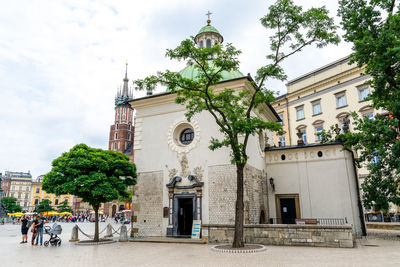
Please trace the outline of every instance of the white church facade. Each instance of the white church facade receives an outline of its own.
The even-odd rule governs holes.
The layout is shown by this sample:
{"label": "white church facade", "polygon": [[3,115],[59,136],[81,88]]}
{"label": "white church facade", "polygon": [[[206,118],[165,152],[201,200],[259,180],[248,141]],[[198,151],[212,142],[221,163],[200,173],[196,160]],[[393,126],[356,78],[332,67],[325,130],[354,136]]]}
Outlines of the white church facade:
{"label": "white church facade", "polygon": [[[208,147],[212,137],[217,138],[221,135],[213,117],[206,111],[196,115],[189,123],[184,116],[185,107],[174,102],[176,95],[167,92],[134,99],[130,99],[129,104],[136,110],[134,141],[134,152],[138,175],[133,201],[137,221],[134,225],[138,230],[137,236],[191,237],[193,220],[201,220],[202,225],[233,225],[235,214],[236,186],[236,167],[230,163],[230,150],[226,148],[210,151]],[[244,175],[245,225],[288,224],[302,223],[313,220],[317,223],[350,224],[353,233],[359,235],[365,232],[357,179],[351,152],[342,149],[340,144],[319,144],[278,148],[273,147],[272,133],[266,132],[250,137],[247,150],[249,156]],[[224,74],[216,89],[230,88],[240,90],[251,88],[251,77],[244,76],[239,70]],[[216,29],[209,24],[201,29],[195,40],[197,46],[209,46],[223,41],[222,37]],[[266,121],[280,121],[272,107],[266,106],[262,114],[256,114]],[[196,75],[192,66],[189,65],[179,73],[188,78]],[[207,236],[208,232],[203,230],[202,235]]]}

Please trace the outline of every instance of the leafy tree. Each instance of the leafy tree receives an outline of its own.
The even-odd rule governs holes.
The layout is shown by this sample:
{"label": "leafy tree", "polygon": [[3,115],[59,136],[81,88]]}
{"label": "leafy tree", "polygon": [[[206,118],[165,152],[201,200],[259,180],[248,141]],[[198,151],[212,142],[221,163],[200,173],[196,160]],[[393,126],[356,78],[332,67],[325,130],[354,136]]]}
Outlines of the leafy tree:
{"label": "leafy tree", "polygon": [[372,100],[372,106],[376,109],[387,111],[382,115],[378,115],[373,119],[360,117],[352,113],[355,132],[346,134],[339,137],[347,148],[355,150],[358,154],[357,163],[365,165],[369,169],[369,174],[362,184],[363,194],[363,202],[366,208],[370,209],[387,211],[390,203],[400,205],[399,179],[400,165],[400,137],[399,133],[400,113],[400,10],[399,0],[340,0],[339,14],[342,20],[341,24],[345,32],[344,39],[349,42],[353,43],[353,51],[350,63],[356,62],[359,67],[365,67],[365,75],[369,75],[371,79],[368,83],[373,89],[367,100]]}
{"label": "leafy tree", "polygon": [[3,197],[1,200],[1,204],[2,202],[5,208],[6,208],[7,212],[12,213],[17,212],[21,212],[22,210],[21,206],[18,203],[18,199],[14,197]]}
{"label": "leafy tree", "polygon": [[205,111],[210,113],[215,120],[224,138],[220,139],[212,138],[209,148],[213,150],[224,147],[230,148],[232,163],[236,165],[237,185],[237,193],[235,217],[235,232],[233,247],[243,247],[243,220],[244,216],[243,191],[243,172],[248,159],[247,148],[249,137],[265,130],[283,132],[280,124],[272,121],[264,121],[253,112],[261,112],[274,100],[273,93],[264,86],[264,82],[268,79],[286,80],[286,75],[280,65],[284,59],[300,51],[305,47],[314,44],[319,48],[323,47],[331,43],[337,44],[339,40],[333,20],[328,15],[328,11],[324,8],[312,8],[306,11],[289,0],[278,0],[274,5],[270,6],[269,11],[261,20],[262,25],[268,30],[275,31],[270,38],[270,45],[271,53],[266,58],[271,62],[257,70],[256,82],[251,82],[252,89],[238,92],[228,88],[214,90],[222,77],[221,73],[225,71],[229,72],[239,67],[238,55],[242,52],[236,49],[232,44],[223,45],[215,45],[210,48],[199,48],[194,45],[193,38],[185,40],[175,49],[168,49],[165,55],[169,58],[180,61],[185,60],[197,70],[197,76],[193,79],[188,79],[175,72],[170,71],[160,72],[144,79],[135,81],[136,88],[146,90],[153,90],[157,84],[167,85],[167,90],[177,94],[175,102],[186,106],[186,116],[189,121],[195,114]]}
{"label": "leafy tree", "polygon": [[127,187],[136,183],[136,166],[130,162],[127,156],[119,152],[105,150],[92,148],[84,144],[75,145],[69,152],[66,152],[52,162],[52,170],[44,176],[42,186],[45,191],[58,195],[67,194],[75,195],[91,205],[95,212],[95,230],[94,241],[99,242],[98,215],[98,211],[101,203],[109,202],[128,195]]}
{"label": "leafy tree", "polygon": [[43,199],[35,209],[34,211],[38,213],[50,211],[53,211],[54,210],[52,206],[51,205],[51,201],[47,199]]}
{"label": "leafy tree", "polygon": [[72,213],[73,212],[72,208],[68,205],[68,201],[66,200],[65,200],[59,204],[57,208],[58,212],[62,213],[63,212],[68,212]]}

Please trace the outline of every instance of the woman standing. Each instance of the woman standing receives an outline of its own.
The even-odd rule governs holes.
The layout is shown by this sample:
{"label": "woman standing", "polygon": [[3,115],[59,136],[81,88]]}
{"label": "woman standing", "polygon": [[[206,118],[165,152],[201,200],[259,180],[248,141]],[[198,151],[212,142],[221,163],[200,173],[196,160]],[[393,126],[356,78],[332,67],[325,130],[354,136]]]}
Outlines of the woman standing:
{"label": "woman standing", "polygon": [[32,238],[31,242],[32,246],[35,246],[34,242],[38,232],[38,224],[39,224],[37,216],[35,216],[32,224],[32,228],[31,230],[32,234]]}
{"label": "woman standing", "polygon": [[19,221],[23,224],[21,225],[22,241],[21,240],[20,244],[27,243],[27,239],[28,225],[28,220],[26,216],[24,214]]}

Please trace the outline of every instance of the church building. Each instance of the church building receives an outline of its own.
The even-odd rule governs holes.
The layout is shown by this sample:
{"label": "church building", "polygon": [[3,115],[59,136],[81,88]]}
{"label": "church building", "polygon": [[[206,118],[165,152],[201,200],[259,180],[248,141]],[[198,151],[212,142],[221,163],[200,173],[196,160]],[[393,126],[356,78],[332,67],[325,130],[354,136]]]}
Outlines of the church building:
{"label": "church building", "polygon": [[[230,163],[230,149],[224,148],[212,152],[208,147],[212,137],[217,138],[222,137],[219,128],[211,114],[206,111],[196,114],[190,122],[185,119],[185,107],[174,102],[175,94],[165,92],[134,99],[130,98],[128,102],[132,108],[125,104],[116,104],[116,109],[123,108],[127,109],[125,125],[117,113],[115,123],[124,129],[132,124],[128,118],[133,107],[136,112],[134,138],[134,152],[138,175],[133,198],[133,205],[137,219],[134,227],[138,228],[138,236],[191,237],[193,220],[201,220],[202,227],[234,224],[236,193],[236,167]],[[343,150],[340,144],[321,144],[288,146],[283,148],[274,148],[272,134],[266,131],[249,138],[247,150],[249,157],[244,174],[244,191],[245,225],[288,224],[296,224],[305,218],[314,219],[317,224],[325,223],[322,219],[332,219],[335,223],[350,225],[354,234],[360,234],[364,231],[358,191],[358,185],[351,152]],[[215,90],[229,88],[239,91],[246,89],[252,90],[251,77],[244,75],[238,70],[222,73],[222,78]],[[210,46],[223,43],[224,37],[208,22],[193,39],[198,47]],[[271,105],[266,105],[262,113],[253,114],[267,121],[280,121],[279,117]],[[122,137],[113,125],[110,137],[110,149],[117,150],[129,149],[121,143],[116,149],[115,145]],[[197,75],[197,69],[189,64],[179,73],[184,77],[194,79]],[[124,87],[121,97],[128,94]],[[202,231],[203,237],[210,234],[206,231]]]}

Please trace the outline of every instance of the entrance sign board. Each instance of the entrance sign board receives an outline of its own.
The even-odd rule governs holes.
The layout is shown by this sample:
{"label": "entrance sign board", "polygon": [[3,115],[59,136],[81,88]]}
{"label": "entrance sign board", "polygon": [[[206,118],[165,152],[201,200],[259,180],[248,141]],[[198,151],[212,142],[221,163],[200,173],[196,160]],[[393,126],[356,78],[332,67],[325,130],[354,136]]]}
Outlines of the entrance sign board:
{"label": "entrance sign board", "polygon": [[200,238],[201,224],[201,220],[193,220],[192,233],[191,238],[194,239],[198,239]]}

